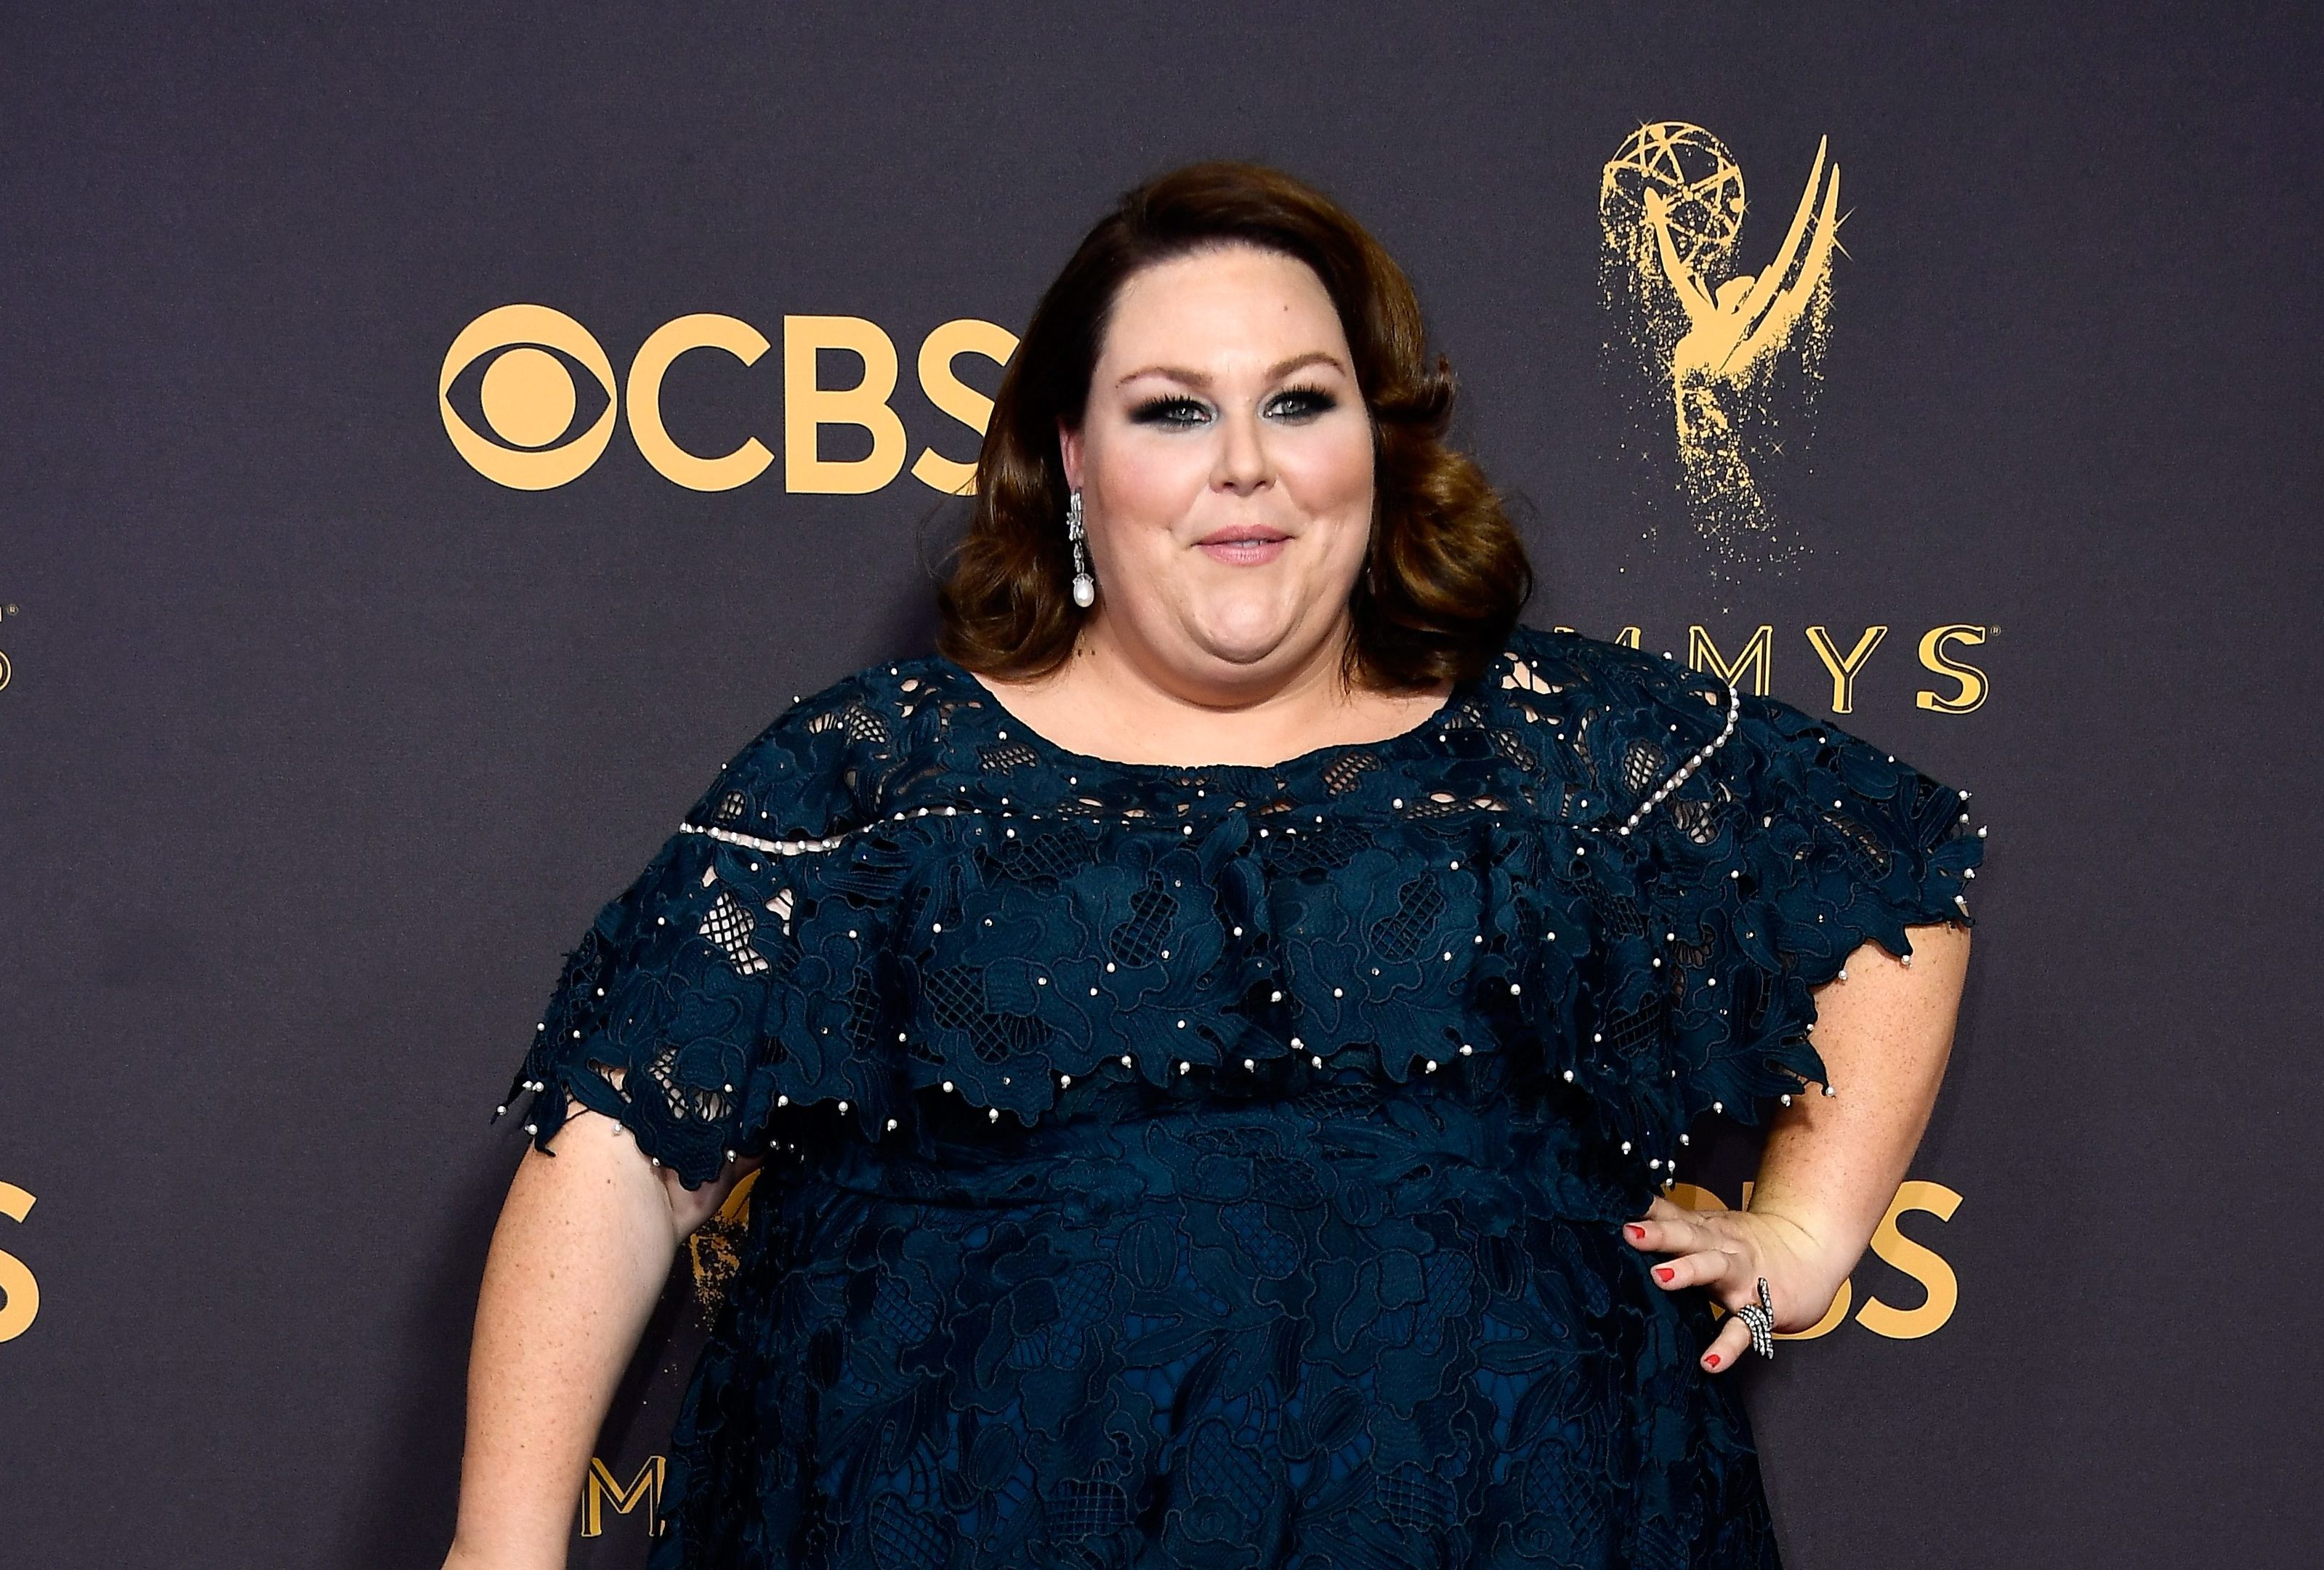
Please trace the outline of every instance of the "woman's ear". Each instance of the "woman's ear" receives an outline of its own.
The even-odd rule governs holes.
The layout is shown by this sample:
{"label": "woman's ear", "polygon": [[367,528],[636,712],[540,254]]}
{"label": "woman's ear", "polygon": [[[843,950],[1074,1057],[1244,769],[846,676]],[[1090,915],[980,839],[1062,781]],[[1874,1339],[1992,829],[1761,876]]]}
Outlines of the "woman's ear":
{"label": "woman's ear", "polygon": [[1057,431],[1062,464],[1068,490],[1078,491],[1082,485],[1082,439],[1080,431],[1069,428],[1062,419],[1058,421]]}

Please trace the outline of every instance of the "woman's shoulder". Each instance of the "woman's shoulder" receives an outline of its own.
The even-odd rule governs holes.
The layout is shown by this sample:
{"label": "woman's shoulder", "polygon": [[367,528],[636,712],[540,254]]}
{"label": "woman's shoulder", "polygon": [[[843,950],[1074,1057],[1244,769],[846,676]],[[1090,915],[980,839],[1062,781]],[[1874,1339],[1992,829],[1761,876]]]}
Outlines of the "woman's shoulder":
{"label": "woman's shoulder", "polygon": [[789,703],[725,763],[687,817],[688,827],[787,842],[824,837],[881,816],[893,780],[925,771],[931,747],[961,702],[972,701],[949,667],[935,655],[879,660]]}
{"label": "woman's shoulder", "polygon": [[1716,820],[1733,808],[1739,827],[1772,829],[1782,817],[1822,814],[1865,845],[1876,837],[1923,847],[1971,835],[1966,791],[1956,791],[1838,724],[1767,695],[1740,691],[1727,679],[1687,667],[1671,656],[1561,632],[1519,629],[1508,644],[1497,695],[1507,725],[1530,721],[1569,747],[1618,833],[1667,818],[1680,821],[1698,847],[1729,843],[1711,831]]}
{"label": "woman's shoulder", "polygon": [[1591,706],[1610,710],[1626,706],[1674,705],[1689,710],[1701,710],[1725,702],[1729,690],[1726,683],[1683,663],[1669,653],[1655,654],[1632,645],[1589,637],[1566,628],[1545,629],[1518,626],[1507,640],[1497,682],[1502,692],[1545,697],[1567,694]]}
{"label": "woman's shoulder", "polygon": [[1729,736],[1738,700],[1730,686],[1672,658],[1562,630],[1520,627],[1514,630],[1482,696],[1494,725],[1528,737],[1536,749],[1553,743],[1578,760],[1608,804],[1625,798],[1644,799],[1683,762]]}

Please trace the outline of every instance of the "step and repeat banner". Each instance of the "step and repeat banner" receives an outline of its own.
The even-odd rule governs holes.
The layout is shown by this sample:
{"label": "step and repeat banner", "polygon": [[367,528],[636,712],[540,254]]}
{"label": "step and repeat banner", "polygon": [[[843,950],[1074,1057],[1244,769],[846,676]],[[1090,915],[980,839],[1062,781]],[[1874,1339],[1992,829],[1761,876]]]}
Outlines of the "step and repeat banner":
{"label": "step and repeat banner", "polygon": [[[1581,6],[67,7],[0,16],[0,1561],[32,1567],[432,1566],[449,1537],[469,1322],[490,1226],[523,1139],[488,1122],[566,952],[729,755],[798,694],[932,641],[931,573],[957,526],[990,398],[1037,294],[1118,190],[1195,156],[1255,157],[1320,183],[1369,224],[1411,273],[1462,386],[1459,431],[1517,510],[1543,583],[1527,619],[1652,648],[1813,710],[1975,793],[1992,835],[1955,1067],[1913,1172],[1828,1316],[1748,1381],[1788,1563],[1817,1568],[2310,1563],[2298,1511],[2324,1378],[2307,1310],[2324,1271],[2299,1202],[2318,1109],[2319,577],[2314,24],[2297,8]],[[674,1404],[733,1255],[746,1190],[686,1250],[573,1509],[576,1565],[638,1565],[647,1551]],[[1699,1207],[1746,1202],[1752,1151],[1710,1144],[1678,1193]]]}

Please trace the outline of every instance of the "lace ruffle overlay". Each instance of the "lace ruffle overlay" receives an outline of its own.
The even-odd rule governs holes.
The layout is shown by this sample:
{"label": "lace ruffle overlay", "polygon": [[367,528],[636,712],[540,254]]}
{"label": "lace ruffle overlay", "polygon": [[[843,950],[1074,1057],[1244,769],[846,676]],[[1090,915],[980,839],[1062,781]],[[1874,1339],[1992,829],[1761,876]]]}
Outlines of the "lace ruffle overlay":
{"label": "lace ruffle overlay", "polygon": [[1420,728],[1380,744],[1326,748],[1272,768],[1125,766],[1062,752],[1015,724],[973,677],[938,658],[875,668],[795,706],[737,757],[569,958],[518,1082],[543,1149],[574,1104],[613,1116],[690,1186],[741,1156],[764,1156],[742,1261],[680,1419],[658,1565],[1750,1565],[1775,1562],[1747,1426],[1727,1386],[1692,1367],[1711,1325],[1699,1296],[1662,1294],[1615,1230],[1666,1179],[1685,1131],[1706,1113],[1755,1120],[1770,1099],[1821,1081],[1811,995],[1867,939],[1904,955],[1909,924],[1961,919],[1981,843],[1959,794],[1823,722],[1650,656],[1569,635],[1519,632],[1503,660]]}

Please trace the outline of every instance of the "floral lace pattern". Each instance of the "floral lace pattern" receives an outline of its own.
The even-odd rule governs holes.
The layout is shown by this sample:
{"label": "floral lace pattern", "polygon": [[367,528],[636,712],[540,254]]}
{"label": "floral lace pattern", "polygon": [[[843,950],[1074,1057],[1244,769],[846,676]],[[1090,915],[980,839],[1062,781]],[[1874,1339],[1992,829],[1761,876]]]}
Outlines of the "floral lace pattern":
{"label": "floral lace pattern", "polygon": [[1749,1565],[1775,1560],[1747,1424],[1728,1387],[1692,1367],[1711,1325],[1700,1294],[1665,1295],[1616,1229],[1644,1206],[1702,1114],[1756,1119],[1766,1101],[1821,1081],[1811,995],[1868,938],[1904,956],[1908,924],[1961,919],[1982,840],[1955,793],[1829,725],[1655,657],[1581,638],[1520,630],[1503,660],[1411,733],[1257,768],[1133,766],[1071,754],[1022,728],[971,675],[938,657],[872,669],[795,706],[737,757],[569,958],[517,1085],[544,1149],[574,1104],[614,1117],[690,1186],[742,1156],[764,1156],[738,1274],[680,1418],[658,1565],[1001,1566]]}

